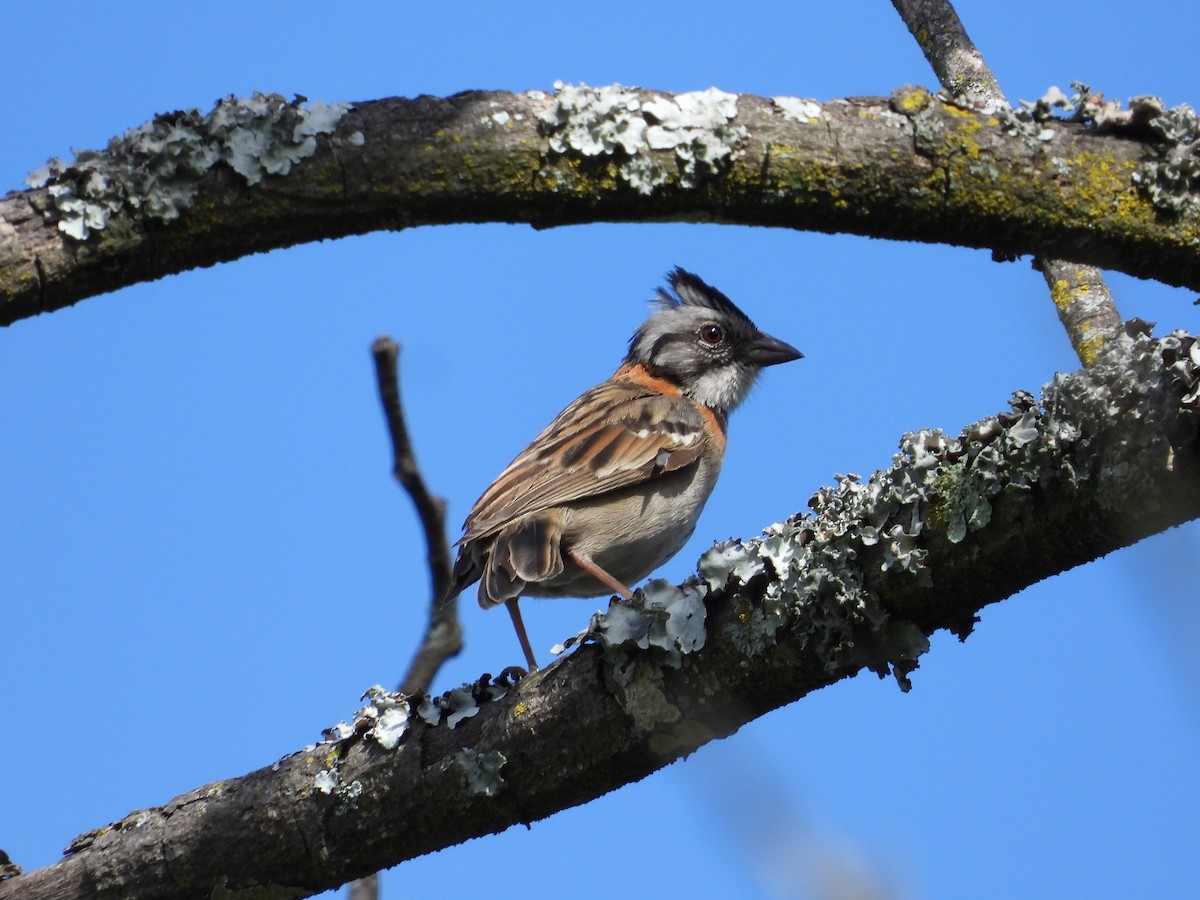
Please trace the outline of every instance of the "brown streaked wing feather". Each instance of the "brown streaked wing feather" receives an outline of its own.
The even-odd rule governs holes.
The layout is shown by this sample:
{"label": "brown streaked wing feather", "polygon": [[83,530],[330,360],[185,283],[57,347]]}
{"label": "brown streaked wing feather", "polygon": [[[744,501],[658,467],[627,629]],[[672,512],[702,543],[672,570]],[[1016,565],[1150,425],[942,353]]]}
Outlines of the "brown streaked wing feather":
{"label": "brown streaked wing feather", "polygon": [[[474,506],[466,520],[462,543],[481,537],[528,513],[643,482],[696,463],[705,437],[702,415],[689,400],[661,395],[635,384],[606,382],[588,391],[561,412],[540,435],[507,467]],[[599,421],[581,426],[580,421],[592,417],[598,405],[611,413]]]}

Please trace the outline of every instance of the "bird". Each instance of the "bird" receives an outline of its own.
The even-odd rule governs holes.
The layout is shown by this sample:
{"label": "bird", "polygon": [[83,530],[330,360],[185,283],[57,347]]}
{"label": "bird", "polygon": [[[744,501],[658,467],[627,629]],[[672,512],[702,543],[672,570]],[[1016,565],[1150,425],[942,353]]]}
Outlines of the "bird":
{"label": "bird", "polygon": [[678,266],[666,274],[668,289],[658,288],[651,313],[632,336],[624,359],[610,378],[584,392],[557,415],[480,496],[466,518],[446,599],[451,600],[477,580],[479,604],[485,609],[505,604],[531,672],[538,666],[518,606],[519,597],[591,597],[616,594],[632,600],[631,587],[674,556],[690,538],[722,468],[729,415],[748,394],[762,368],[802,358],[792,345],[762,332],[726,295]]}

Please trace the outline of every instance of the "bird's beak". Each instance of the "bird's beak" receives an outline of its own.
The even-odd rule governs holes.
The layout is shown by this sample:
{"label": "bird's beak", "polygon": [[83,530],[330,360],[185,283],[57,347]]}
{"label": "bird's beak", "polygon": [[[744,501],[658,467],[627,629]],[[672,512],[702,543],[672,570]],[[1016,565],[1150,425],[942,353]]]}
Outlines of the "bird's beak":
{"label": "bird's beak", "polygon": [[763,367],[783,363],[802,358],[803,354],[791,345],[774,337],[760,333],[749,346],[747,352],[747,358],[754,364]]}

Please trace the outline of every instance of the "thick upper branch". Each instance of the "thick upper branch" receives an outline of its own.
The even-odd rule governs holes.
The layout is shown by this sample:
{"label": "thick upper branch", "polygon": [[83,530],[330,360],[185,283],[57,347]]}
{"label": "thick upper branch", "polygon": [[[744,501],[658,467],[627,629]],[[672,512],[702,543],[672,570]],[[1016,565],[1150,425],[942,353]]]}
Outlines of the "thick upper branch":
{"label": "thick upper branch", "polygon": [[0,198],[0,323],[7,323],[141,281],[300,242],[414,225],[488,221],[525,222],[540,228],[589,221],[721,221],[988,247],[1005,254],[1042,253],[1200,289],[1200,260],[1193,251],[1200,232],[1194,212],[1164,217],[1134,184],[1141,163],[1159,157],[1155,145],[1062,121],[1021,128],[1010,118],[966,111],[913,88],[888,98],[858,98],[824,103],[719,94],[669,95],[615,88],[586,91],[557,95],[470,92],[449,98],[388,99],[301,115],[298,105],[259,103],[235,114],[232,100],[207,115],[174,113],[132,131],[104,152],[53,168],[51,184]]}
{"label": "thick upper branch", "polygon": [[1157,343],[1144,336],[1112,345],[1089,370],[1055,378],[1038,405],[1030,395],[1015,395],[1011,411],[983,419],[952,440],[937,431],[906,435],[894,464],[864,483],[848,478],[814,498],[816,514],[772,527],[764,539],[718,545],[701,560],[699,579],[681,589],[651,582],[645,601],[652,614],[622,604],[621,613],[593,622],[599,640],[514,686],[483,681],[421,706],[376,692],[364,727],[245,776],[211,784],[76,840],[66,859],[0,886],[0,899],[202,897],[253,889],[290,897],[307,895],[432,850],[549,815],[636,780],[762,714],[865,667],[906,679],[932,630],[950,628],[965,636],[977,610],[1034,582],[1200,514],[1199,349],[1190,336],[1176,334]]}

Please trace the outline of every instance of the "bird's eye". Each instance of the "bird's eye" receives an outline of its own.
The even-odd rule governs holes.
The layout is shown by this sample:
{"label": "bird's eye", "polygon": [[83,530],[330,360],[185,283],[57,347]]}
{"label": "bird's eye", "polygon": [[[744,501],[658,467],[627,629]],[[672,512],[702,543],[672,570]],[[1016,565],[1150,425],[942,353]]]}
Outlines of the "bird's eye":
{"label": "bird's eye", "polygon": [[710,323],[700,327],[699,336],[701,341],[710,346],[715,346],[719,344],[724,340],[725,334],[723,329],[717,324]]}

